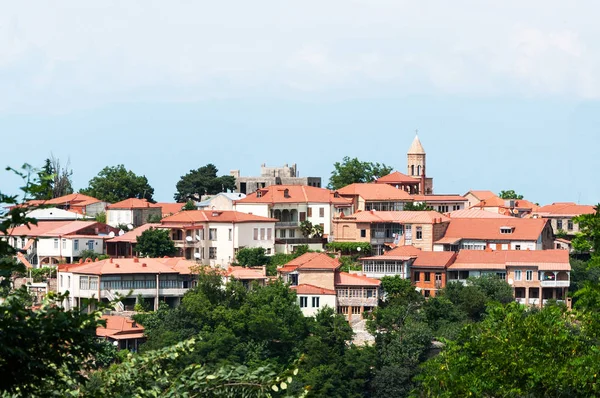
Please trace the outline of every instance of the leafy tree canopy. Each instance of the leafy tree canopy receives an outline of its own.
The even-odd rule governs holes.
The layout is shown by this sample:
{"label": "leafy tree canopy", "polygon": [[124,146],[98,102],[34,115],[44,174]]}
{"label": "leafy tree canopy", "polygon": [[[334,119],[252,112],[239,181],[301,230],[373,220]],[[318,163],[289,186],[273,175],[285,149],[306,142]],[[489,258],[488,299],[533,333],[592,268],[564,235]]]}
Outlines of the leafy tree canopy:
{"label": "leafy tree canopy", "polygon": [[363,162],[356,158],[352,158],[345,156],[342,161],[334,163],[334,170],[332,171],[328,187],[330,189],[336,190],[348,185],[355,183],[365,183],[372,182],[373,180],[391,173],[393,168],[384,164],[369,162]]}
{"label": "leafy tree canopy", "polygon": [[202,195],[210,195],[235,189],[235,178],[229,175],[217,176],[218,170],[214,165],[210,163],[195,170],[192,170],[187,174],[181,177],[180,181],[176,185],[176,191],[174,197],[177,202],[181,202],[189,200],[200,200]]}
{"label": "leafy tree canopy", "polygon": [[154,189],[150,186],[146,177],[136,175],[133,171],[127,170],[123,164],[112,167],[106,167],[99,172],[97,176],[93,177],[89,182],[89,187],[85,189],[80,190],[80,193],[91,196],[103,201],[114,203],[130,198],[146,199],[151,202],[153,202]]}
{"label": "leafy tree canopy", "polygon": [[600,203],[594,207],[596,213],[590,214],[585,214],[574,218],[573,221],[579,225],[579,229],[580,231],[572,241],[573,247],[577,252],[588,252],[593,251],[597,256],[600,251]]}
{"label": "leafy tree canopy", "polygon": [[508,200],[510,199],[521,200],[524,198],[523,195],[518,194],[513,190],[504,190],[500,192],[499,197],[502,199]]}
{"label": "leafy tree canopy", "polygon": [[197,210],[198,207],[195,205],[194,201],[190,199],[191,200],[188,200],[182,208],[182,210],[187,211],[193,210]]}
{"label": "leafy tree canopy", "polygon": [[33,199],[38,199],[42,200],[55,198],[73,193],[72,182],[71,175],[72,177],[73,172],[70,168],[70,161],[67,161],[66,165],[62,166],[60,159],[54,157],[52,154],[51,157],[46,159],[43,168],[38,172],[39,180],[39,192],[33,195]]}
{"label": "leafy tree canopy", "polygon": [[166,256],[174,256],[177,251],[168,230],[161,229],[149,228],[136,238],[137,244],[135,248],[136,253],[142,256],[154,258],[158,258]]}
{"label": "leafy tree canopy", "polygon": [[404,210],[407,211],[430,211],[434,209],[430,206],[423,202],[415,203],[409,202],[404,205]]}
{"label": "leafy tree canopy", "polygon": [[262,266],[269,263],[269,257],[266,256],[264,247],[257,247],[255,248],[243,248],[239,250],[236,256],[236,260],[241,266],[248,267]]}

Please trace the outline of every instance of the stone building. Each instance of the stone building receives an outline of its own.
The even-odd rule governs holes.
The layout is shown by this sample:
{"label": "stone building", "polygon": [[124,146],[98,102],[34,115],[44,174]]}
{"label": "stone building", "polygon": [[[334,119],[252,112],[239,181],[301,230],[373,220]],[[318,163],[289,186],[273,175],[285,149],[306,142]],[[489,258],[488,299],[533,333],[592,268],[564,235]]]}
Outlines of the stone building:
{"label": "stone building", "polygon": [[295,163],[291,167],[286,164],[282,167],[269,167],[262,163],[260,176],[254,177],[244,177],[240,176],[240,170],[232,170],[229,174],[236,178],[236,191],[243,194],[249,194],[254,192],[261,188],[265,188],[272,185],[303,185],[321,188],[321,177],[300,177]]}
{"label": "stone building", "polygon": [[415,137],[407,153],[407,173],[410,177],[421,180],[419,187],[419,193],[429,195],[433,193],[433,179],[426,176],[426,153],[417,135]]}

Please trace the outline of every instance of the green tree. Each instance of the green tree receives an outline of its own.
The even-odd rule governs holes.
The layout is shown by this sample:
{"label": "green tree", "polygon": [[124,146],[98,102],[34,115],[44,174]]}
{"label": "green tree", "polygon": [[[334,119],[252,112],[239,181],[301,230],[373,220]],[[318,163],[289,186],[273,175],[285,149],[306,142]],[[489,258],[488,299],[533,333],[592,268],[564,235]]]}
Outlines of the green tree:
{"label": "green tree", "polygon": [[197,210],[197,206],[196,206],[194,201],[190,199],[191,200],[188,200],[182,208],[182,210],[187,211],[193,210]]}
{"label": "green tree", "polygon": [[176,184],[176,192],[174,197],[177,202],[181,202],[189,200],[193,200],[200,201],[202,195],[210,195],[235,189],[235,177],[227,175],[217,176],[218,170],[214,165],[210,163],[195,170],[190,170],[190,172],[181,177],[180,181]]}
{"label": "green tree", "polygon": [[254,248],[244,248],[240,249],[236,255],[236,259],[238,264],[245,267],[251,267],[262,266],[268,264],[269,260],[265,253],[265,249],[262,247],[258,247]]}
{"label": "green tree", "polygon": [[162,229],[149,228],[136,238],[137,243],[135,249],[136,253],[141,256],[153,258],[158,258],[166,256],[173,256],[176,254],[177,250],[172,239],[171,238],[168,230]]}
{"label": "green tree", "polygon": [[152,214],[148,216],[147,222],[150,223],[160,223],[162,219],[162,215],[160,214]]}
{"label": "green tree", "polygon": [[599,396],[600,386],[597,382],[598,364],[600,353],[597,345],[599,328],[597,315],[581,314],[576,318],[559,306],[547,306],[541,309],[529,309],[514,302],[505,306],[498,304],[490,306],[483,322],[467,324],[455,341],[449,341],[438,356],[430,360],[424,365],[423,374],[418,377],[420,384],[412,395],[416,397],[455,397],[459,396],[498,397],[554,397]]}
{"label": "green tree", "polygon": [[430,211],[434,209],[423,202],[416,203],[416,204],[412,202],[409,202],[404,205],[404,210],[407,211]]}
{"label": "green tree", "polygon": [[500,192],[499,196],[501,199],[510,200],[510,199],[521,200],[524,198],[523,195],[518,194],[513,190],[504,190]]}
{"label": "green tree", "polygon": [[336,190],[348,185],[355,183],[368,183],[380,177],[390,174],[393,168],[384,164],[369,162],[363,162],[356,158],[351,158],[347,156],[343,158],[342,162],[334,162],[334,169],[331,174],[328,189]]}
{"label": "green tree", "polygon": [[105,224],[106,222],[106,213],[104,212],[98,212],[94,218],[96,222],[103,223]]}
{"label": "green tree", "polygon": [[52,154],[51,157],[46,159],[42,168],[38,173],[40,182],[39,185],[40,190],[37,194],[33,195],[33,199],[38,199],[45,200],[63,196],[73,193],[72,182],[71,178],[73,173],[72,169],[70,169],[70,161],[67,161],[65,166],[62,165],[60,159],[54,157]]}
{"label": "green tree", "polygon": [[314,226],[310,221],[306,220],[301,222],[299,227],[303,236],[307,239],[311,237],[314,234],[315,230]]}
{"label": "green tree", "polygon": [[588,252],[592,251],[595,253],[600,253],[600,203],[594,207],[595,213],[591,214],[586,214],[578,216],[573,219],[573,222],[578,224],[580,231],[573,240],[572,243],[574,249],[579,252]]}
{"label": "green tree", "polygon": [[89,187],[85,189],[80,190],[80,193],[91,196],[103,201],[114,203],[130,198],[146,199],[151,202],[153,202],[154,189],[150,186],[146,177],[137,175],[132,171],[127,169],[121,164],[113,167],[106,167],[99,172],[97,176],[93,177],[89,182]]}

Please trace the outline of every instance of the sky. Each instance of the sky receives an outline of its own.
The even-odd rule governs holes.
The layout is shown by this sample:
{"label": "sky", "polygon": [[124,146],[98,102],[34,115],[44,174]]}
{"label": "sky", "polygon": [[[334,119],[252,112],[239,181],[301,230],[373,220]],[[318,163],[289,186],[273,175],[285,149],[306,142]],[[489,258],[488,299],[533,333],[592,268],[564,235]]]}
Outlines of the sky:
{"label": "sky", "polygon": [[[386,164],[406,173],[406,153],[417,131],[427,154],[427,174],[434,179],[434,192],[463,194],[471,189],[515,190],[538,204],[566,201],[594,204],[600,202],[600,190],[595,171],[600,168],[600,40],[600,24],[596,24],[600,6],[597,1],[429,0],[227,1],[91,1],[16,2],[0,0],[0,166],[18,167],[25,162],[40,167],[51,154],[71,164],[75,189],[83,188],[103,167],[122,164],[136,173],[145,175],[155,190],[155,200],[172,201],[178,179],[191,170],[213,162],[222,174],[238,168],[243,176],[259,175],[261,163],[273,166],[296,163],[301,176],[321,176],[326,184],[335,162],[347,156]],[[16,194],[21,182],[8,172],[0,171],[0,191]]]}

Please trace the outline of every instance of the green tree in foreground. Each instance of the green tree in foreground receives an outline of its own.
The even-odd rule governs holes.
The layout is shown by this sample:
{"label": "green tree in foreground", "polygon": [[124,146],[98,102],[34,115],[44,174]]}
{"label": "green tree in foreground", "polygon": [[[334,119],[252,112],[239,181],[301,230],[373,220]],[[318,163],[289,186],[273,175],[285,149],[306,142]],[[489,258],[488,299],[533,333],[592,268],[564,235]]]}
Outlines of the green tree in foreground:
{"label": "green tree in foreground", "polygon": [[264,247],[258,247],[256,248],[244,248],[240,249],[236,255],[236,259],[238,264],[245,267],[254,267],[266,265],[269,263],[269,257],[266,256]]}
{"label": "green tree in foreground", "polygon": [[334,162],[334,169],[331,174],[328,189],[337,190],[345,186],[355,183],[366,183],[373,182],[374,179],[390,174],[393,168],[384,164],[369,162],[363,162],[356,158],[351,158],[347,156],[343,158],[342,162]]}
{"label": "green tree in foreground", "polygon": [[588,397],[599,395],[598,368],[600,353],[598,346],[599,319],[597,314],[574,316],[558,306],[547,306],[542,309],[529,309],[516,303],[504,306],[497,304],[490,307],[486,316],[482,322],[469,324],[462,331],[456,341],[449,341],[439,356],[428,361],[423,368],[423,374],[417,378],[422,384],[412,394],[416,397],[452,397],[463,396],[486,397]]}
{"label": "green tree in foreground", "polygon": [[177,202],[192,200],[200,201],[202,195],[211,195],[236,189],[235,178],[229,175],[217,176],[218,170],[213,164],[208,164],[195,170],[190,170],[190,172],[181,177],[180,181],[176,184],[176,192],[174,197]]}
{"label": "green tree in foreground", "polygon": [[173,256],[176,254],[177,250],[172,239],[171,238],[168,230],[152,228],[149,228],[136,238],[137,242],[135,249],[136,253],[140,256],[154,258],[158,258],[166,256]]}
{"label": "green tree in foreground", "polygon": [[572,241],[573,247],[577,252],[588,252],[593,251],[595,255],[600,255],[600,203],[594,207],[595,213],[591,214],[586,214],[578,216],[573,219],[573,222],[578,224],[580,231]]}
{"label": "green tree in foreground", "polygon": [[510,200],[510,199],[521,200],[524,198],[523,195],[518,194],[513,190],[504,190],[500,192],[499,196],[501,199]]}
{"label": "green tree in foreground", "polygon": [[434,209],[430,206],[423,202],[415,203],[409,202],[404,205],[404,210],[407,211],[430,211]]}
{"label": "green tree in foreground", "polygon": [[80,193],[91,196],[103,201],[114,203],[130,198],[146,199],[151,202],[153,202],[154,189],[150,186],[146,177],[136,175],[133,171],[127,170],[123,164],[112,167],[106,167],[99,172],[97,176],[93,177],[89,182],[89,187],[85,189],[80,190]]}

